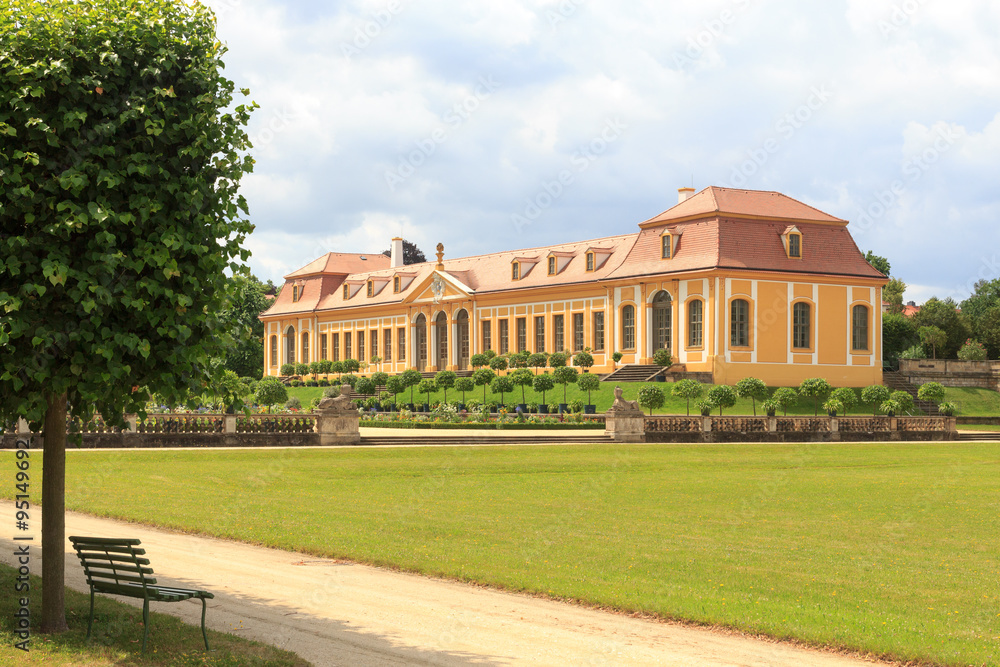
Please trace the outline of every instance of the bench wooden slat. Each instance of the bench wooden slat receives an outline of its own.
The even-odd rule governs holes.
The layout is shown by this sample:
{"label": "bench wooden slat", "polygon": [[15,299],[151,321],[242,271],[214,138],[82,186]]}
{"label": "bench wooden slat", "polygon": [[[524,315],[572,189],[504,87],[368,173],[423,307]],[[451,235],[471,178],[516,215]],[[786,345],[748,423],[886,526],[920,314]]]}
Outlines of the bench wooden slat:
{"label": "bench wooden slat", "polygon": [[85,552],[77,554],[86,559],[93,559],[96,561],[106,561],[110,563],[120,562],[123,563],[138,563],[144,565],[149,565],[149,559],[125,555],[115,555],[99,553]]}

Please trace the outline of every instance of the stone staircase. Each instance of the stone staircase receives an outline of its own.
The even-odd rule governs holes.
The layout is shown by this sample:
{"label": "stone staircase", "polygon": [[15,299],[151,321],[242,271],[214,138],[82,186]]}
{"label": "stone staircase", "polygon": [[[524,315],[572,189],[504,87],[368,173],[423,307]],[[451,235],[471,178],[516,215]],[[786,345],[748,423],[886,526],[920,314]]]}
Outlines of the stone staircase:
{"label": "stone staircase", "polygon": [[913,397],[915,406],[924,412],[927,416],[939,416],[937,405],[934,403],[917,399],[918,387],[910,383],[905,376],[896,371],[883,371],[883,382],[891,391],[904,391],[908,393]]}
{"label": "stone staircase", "polygon": [[1000,441],[1000,432],[981,431],[973,432],[965,431],[967,432],[959,432],[957,439],[959,441]]}
{"label": "stone staircase", "polygon": [[681,379],[693,379],[704,384],[712,384],[713,380],[711,372],[688,372],[684,364],[674,364],[666,368],[656,365],[628,364],[601,379],[603,381],[626,382],[650,382],[655,380],[658,375],[662,375],[667,381],[675,382]]}

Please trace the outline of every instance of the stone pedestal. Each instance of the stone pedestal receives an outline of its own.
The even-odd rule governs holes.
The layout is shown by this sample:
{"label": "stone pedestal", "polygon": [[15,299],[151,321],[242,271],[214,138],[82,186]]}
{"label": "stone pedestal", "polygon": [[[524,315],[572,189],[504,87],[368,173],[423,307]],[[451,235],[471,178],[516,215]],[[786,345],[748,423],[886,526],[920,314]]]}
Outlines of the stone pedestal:
{"label": "stone pedestal", "polygon": [[237,415],[233,414],[228,414],[223,416],[223,422],[224,426],[223,431],[226,434],[235,434],[237,431]]}
{"label": "stone pedestal", "polygon": [[323,446],[344,445],[357,445],[361,443],[359,426],[360,414],[355,410],[352,414],[348,412],[331,412],[319,409],[316,413],[316,431],[319,436],[319,444]]}
{"label": "stone pedestal", "polygon": [[615,400],[612,406],[606,413],[606,425],[605,434],[611,437],[614,442],[631,443],[645,442],[645,417],[636,401],[627,401],[622,398],[622,391],[620,387],[614,387]]}

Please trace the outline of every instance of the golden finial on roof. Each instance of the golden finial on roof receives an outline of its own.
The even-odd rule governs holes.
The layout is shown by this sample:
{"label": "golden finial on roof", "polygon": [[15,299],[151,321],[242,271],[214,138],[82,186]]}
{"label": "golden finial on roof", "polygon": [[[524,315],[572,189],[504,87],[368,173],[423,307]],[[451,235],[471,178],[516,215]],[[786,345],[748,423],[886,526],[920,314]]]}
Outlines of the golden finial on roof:
{"label": "golden finial on roof", "polygon": [[437,261],[436,270],[444,270],[443,262],[444,250],[444,244],[439,242],[436,247],[437,255]]}

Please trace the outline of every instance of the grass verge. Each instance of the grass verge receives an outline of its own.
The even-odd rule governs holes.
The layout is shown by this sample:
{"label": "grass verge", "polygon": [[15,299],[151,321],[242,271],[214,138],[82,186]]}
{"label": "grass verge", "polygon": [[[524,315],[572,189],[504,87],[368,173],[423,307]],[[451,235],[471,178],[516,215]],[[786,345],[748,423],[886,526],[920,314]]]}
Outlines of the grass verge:
{"label": "grass verge", "polygon": [[[83,665],[102,667],[140,665],[147,666],[266,667],[308,667],[309,663],[290,652],[232,635],[208,630],[211,652],[205,652],[200,627],[189,625],[170,615],[151,611],[150,629],[146,656],[141,655],[142,635],[142,611],[102,595],[96,596],[94,625],[91,640],[85,639],[89,612],[89,595],[66,588],[66,608],[69,631],[58,635],[41,635],[33,627],[28,653],[15,648],[14,619],[17,598],[22,594],[14,595],[15,569],[0,565],[0,654],[0,665],[29,665],[60,666]],[[31,580],[31,618],[41,619],[41,579],[33,576]]]}
{"label": "grass verge", "polygon": [[[750,632],[911,661],[951,665],[1000,664],[1000,523],[1000,444],[986,443],[793,444],[581,446],[164,452],[82,451],[68,455],[67,506],[72,509],[329,557],[371,563],[699,623],[719,624]],[[12,494],[12,461],[0,456],[0,494]]]}

